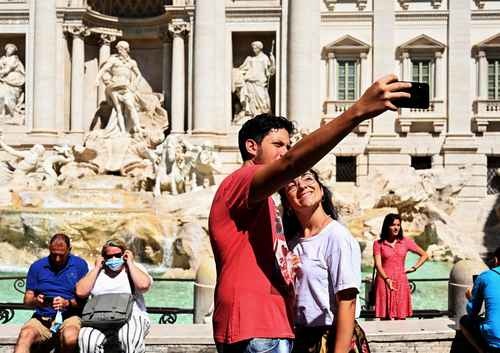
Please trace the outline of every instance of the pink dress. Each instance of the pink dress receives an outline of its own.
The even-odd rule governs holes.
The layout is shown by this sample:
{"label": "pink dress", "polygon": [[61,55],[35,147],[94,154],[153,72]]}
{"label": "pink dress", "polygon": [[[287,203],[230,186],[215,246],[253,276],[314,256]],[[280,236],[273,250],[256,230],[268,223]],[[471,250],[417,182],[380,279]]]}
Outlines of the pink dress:
{"label": "pink dress", "polygon": [[375,280],[376,289],[375,310],[375,316],[378,318],[390,318],[403,319],[412,315],[412,306],[410,289],[408,279],[405,270],[405,261],[408,251],[417,252],[417,244],[411,239],[403,237],[403,239],[396,241],[393,248],[387,241],[376,240],[373,245],[373,255],[381,255],[382,266],[386,275],[392,279],[393,286],[395,290],[391,291],[382,278],[378,273]]}

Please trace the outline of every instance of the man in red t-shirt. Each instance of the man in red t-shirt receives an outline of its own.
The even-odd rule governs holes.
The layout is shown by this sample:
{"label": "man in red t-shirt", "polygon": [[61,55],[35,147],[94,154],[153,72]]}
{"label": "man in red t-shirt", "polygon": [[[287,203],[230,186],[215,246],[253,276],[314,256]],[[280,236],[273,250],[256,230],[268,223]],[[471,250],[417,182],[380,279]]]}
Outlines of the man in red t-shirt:
{"label": "man in red t-shirt", "polygon": [[240,130],[238,139],[239,147],[244,162],[243,166],[224,179],[213,200],[209,218],[209,232],[217,268],[217,282],[213,317],[214,337],[219,353],[257,352],[261,351],[287,353],[291,350],[293,336],[293,277],[284,259],[286,244],[284,239],[281,221],[271,196],[288,182],[311,168],[355,127],[364,120],[374,117],[387,110],[397,110],[390,100],[410,96],[400,90],[410,87],[409,83],[397,82],[397,76],[389,75],[374,83],[352,107],[335,119],[305,137],[290,149],[290,136],[293,130],[293,124],[285,118],[261,115],[247,121]]}

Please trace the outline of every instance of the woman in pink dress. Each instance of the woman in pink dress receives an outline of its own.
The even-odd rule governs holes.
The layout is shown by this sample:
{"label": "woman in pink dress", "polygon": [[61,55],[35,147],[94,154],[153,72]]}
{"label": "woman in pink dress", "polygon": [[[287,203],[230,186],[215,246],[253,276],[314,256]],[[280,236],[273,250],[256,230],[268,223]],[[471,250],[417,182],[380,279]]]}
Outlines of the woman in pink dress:
{"label": "woman in pink dress", "polygon": [[[414,272],[428,259],[428,254],[412,240],[403,236],[400,216],[396,214],[388,214],[384,220],[381,232],[380,239],[375,241],[373,245],[374,260],[377,272],[375,280],[376,291],[375,308],[375,317],[383,319],[404,319],[412,314],[412,307],[411,296],[407,273]],[[408,251],[414,252],[420,256],[417,262],[412,267],[405,269],[405,261]]]}

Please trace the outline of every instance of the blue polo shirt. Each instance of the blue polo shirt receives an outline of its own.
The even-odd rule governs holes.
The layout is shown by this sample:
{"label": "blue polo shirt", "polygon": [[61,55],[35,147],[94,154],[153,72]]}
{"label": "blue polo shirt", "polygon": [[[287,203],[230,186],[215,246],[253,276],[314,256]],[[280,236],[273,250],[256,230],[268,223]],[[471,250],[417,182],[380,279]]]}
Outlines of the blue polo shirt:
{"label": "blue polo shirt", "polygon": [[473,317],[477,316],[481,309],[484,300],[485,306],[485,320],[481,322],[480,327],[483,337],[490,347],[496,348],[500,348],[500,265],[490,270],[481,273],[476,279],[472,291],[472,296],[468,303],[466,308],[469,315]]}
{"label": "blue polo shirt", "polygon": [[[43,294],[47,297],[54,297],[59,296],[69,300],[75,298],[75,286],[78,281],[88,273],[88,266],[84,259],[74,255],[69,254],[66,265],[57,272],[52,268],[49,261],[49,257],[45,257],[33,263],[30,267],[27,275],[26,284],[26,289],[35,292],[35,295]],[[35,307],[35,313],[41,316],[50,317],[55,317],[56,312],[51,306]]]}

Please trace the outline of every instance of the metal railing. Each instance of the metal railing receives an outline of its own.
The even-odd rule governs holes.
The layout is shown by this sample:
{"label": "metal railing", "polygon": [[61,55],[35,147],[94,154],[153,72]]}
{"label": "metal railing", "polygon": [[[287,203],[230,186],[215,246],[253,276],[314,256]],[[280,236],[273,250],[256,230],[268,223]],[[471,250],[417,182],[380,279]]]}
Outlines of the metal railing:
{"label": "metal railing", "polygon": [[[178,315],[185,314],[194,315],[194,302],[192,307],[188,308],[153,306],[148,306],[147,309],[148,314],[157,314],[161,315],[158,320],[158,324],[173,324],[177,321]],[[21,303],[12,303],[0,302],[0,325],[9,323],[14,318],[16,310],[33,310],[33,308],[28,307]],[[430,309],[418,309],[413,311],[413,317],[424,318],[447,316],[449,311]],[[0,281],[5,281],[9,280],[13,281],[13,289],[19,293],[24,294],[26,282],[24,276],[0,276]],[[448,278],[415,278],[409,279],[410,289],[412,294],[417,288],[417,283],[434,282],[448,282]],[[361,318],[375,318],[375,313],[373,308],[366,305],[366,292],[365,297],[359,296],[362,302]],[[193,282],[193,294],[194,292],[194,279],[176,279],[154,278],[154,283],[165,282]],[[365,286],[365,290],[368,291],[371,279],[365,279],[362,281]]]}
{"label": "metal railing", "polygon": [[[361,309],[361,318],[375,318],[375,312],[373,308],[367,305],[367,295],[369,288],[371,284],[371,279],[362,279],[365,289],[365,297],[359,296],[362,302]],[[424,309],[414,309],[412,317],[421,318],[428,318],[446,316],[449,314],[448,310]],[[410,288],[411,293],[413,294],[417,288],[417,283],[422,282],[448,282],[450,278],[413,278],[408,280]]]}
{"label": "metal railing", "polygon": [[[168,307],[147,306],[147,310],[148,314],[160,314],[158,321],[159,324],[173,324],[177,321],[178,315],[185,314],[194,315],[194,305],[190,308]],[[33,308],[25,306],[23,303],[0,302],[0,325],[9,323],[14,318],[16,310],[24,310],[33,311]],[[24,276],[0,276],[0,281],[6,281],[10,280],[13,281],[13,289],[23,295],[25,291],[26,281]],[[154,282],[193,282],[193,295],[194,293],[194,279],[187,278],[183,279],[154,278]]]}

